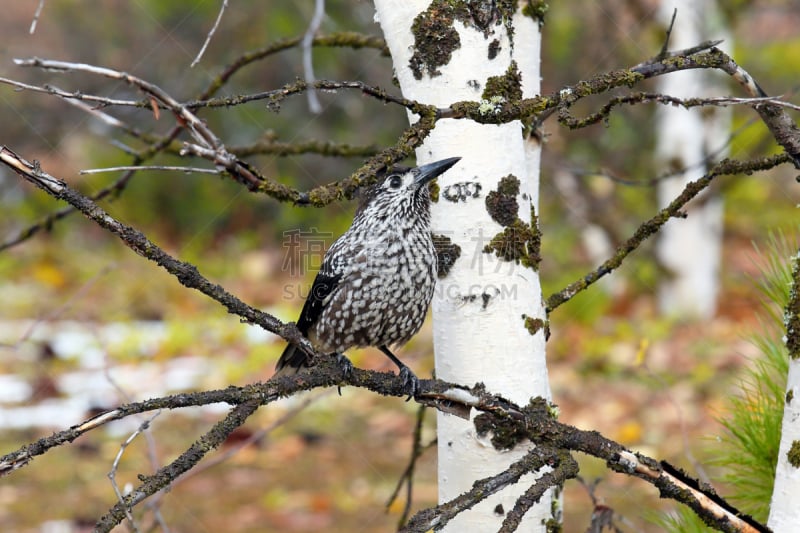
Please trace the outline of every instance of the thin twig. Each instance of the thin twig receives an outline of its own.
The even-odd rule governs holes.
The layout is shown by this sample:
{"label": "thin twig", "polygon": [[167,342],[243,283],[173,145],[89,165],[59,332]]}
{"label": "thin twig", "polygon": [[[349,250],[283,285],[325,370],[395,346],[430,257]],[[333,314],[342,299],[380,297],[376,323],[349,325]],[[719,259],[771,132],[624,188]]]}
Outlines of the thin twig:
{"label": "thin twig", "polygon": [[426,407],[425,405],[420,405],[417,411],[416,421],[412,439],[412,449],[409,463],[404,471],[401,475],[392,493],[389,497],[385,505],[388,510],[397,498],[403,486],[406,485],[406,499],[403,510],[398,520],[398,527],[402,528],[408,519],[409,514],[412,501],[413,483],[413,476],[417,460],[424,452],[436,444],[437,439],[434,439],[425,446],[421,446],[422,429]]}
{"label": "thin twig", "polygon": [[[267,105],[271,110],[276,112],[280,110],[280,103],[288,97],[303,93],[313,89],[331,91],[355,89],[386,103],[392,103],[400,105],[413,112],[418,108],[426,106],[416,101],[393,95],[379,87],[369,85],[361,81],[351,81],[317,80],[310,83],[303,80],[297,80],[278,89],[249,94],[189,101],[183,104],[186,108],[194,109],[205,107],[213,108],[218,107],[230,107],[256,101],[267,100]],[[144,107],[141,103],[138,107]]]}
{"label": "thin twig", "polygon": [[[302,37],[295,37],[274,42],[262,48],[245,52],[219,72],[198,98],[202,100],[212,97],[233,75],[246,66],[277,53],[296,47],[301,43]],[[355,49],[368,48],[380,50],[382,55],[389,57],[389,52],[385,42],[381,37],[366,35],[354,32],[339,32],[316,37],[312,41],[313,46],[330,47],[346,47]]]}
{"label": "thin twig", "polygon": [[302,39],[303,65],[305,82],[310,86],[307,95],[310,111],[315,114],[321,113],[322,108],[313,84],[316,80],[313,69],[312,45],[313,39],[320,27],[325,13],[325,0],[315,0],[315,10],[307,30]]}
{"label": "thin twig", "polygon": [[212,27],[208,33],[204,42],[200,50],[195,58],[190,65],[191,68],[195,67],[199,62],[204,54],[206,49],[209,44],[219,25],[224,12],[228,4],[228,0],[223,0],[219,11],[215,21]]}
{"label": "thin twig", "polygon": [[37,24],[44,6],[45,0],[39,0],[39,2],[29,29],[29,34],[34,34]]}
{"label": "thin twig", "polygon": [[234,178],[253,188],[263,182],[263,178],[256,175],[250,167],[241,162],[226,150],[219,138],[212,132],[210,128],[191,111],[155,84],[146,81],[130,74],[103,67],[80,63],[75,63],[35,58],[14,60],[16,65],[66,72],[85,72],[123,81],[141,90],[150,96],[156,102],[164,105],[173,112],[181,125],[185,127],[207,155],[206,157],[228,171]]}
{"label": "thin twig", "polygon": [[[150,422],[162,412],[159,410],[150,418],[144,422],[140,428],[145,438],[148,458],[153,471],[157,471],[160,463],[157,456],[155,439],[149,427]],[[159,507],[161,498],[157,496],[148,501],[145,506],[152,510],[155,522],[159,524],[164,533],[169,533],[169,529]],[[133,400],[129,393],[123,388],[111,374],[111,367],[106,363],[103,367],[104,377],[112,386],[126,403],[132,402]],[[122,497],[116,485],[115,480],[111,480],[118,498],[118,501],[122,502]],[[116,464],[112,470],[112,472],[116,471]],[[121,449],[118,458],[123,454]],[[98,339],[102,345],[102,340]]]}
{"label": "thin twig", "polygon": [[160,415],[160,410],[141,424],[121,445],[119,450],[114,459],[111,470],[107,474],[119,503],[123,505],[124,514],[127,521],[132,530],[137,533],[139,530],[135,522],[131,512],[131,507],[124,504],[124,497],[116,481],[116,474],[123,455],[126,449],[133,441],[137,436],[147,431],[151,422]]}
{"label": "thin twig", "polygon": [[657,56],[656,55],[656,60],[661,60],[667,57],[668,53],[669,43],[674,26],[677,14],[677,8],[674,8],[672,15],[671,20],[667,29],[666,29],[664,42],[662,46],[661,50]]}
{"label": "thin twig", "polygon": [[150,108],[150,104],[143,100],[128,100],[116,99],[87,94],[77,91],[66,91],[50,85],[41,86],[33,85],[2,77],[0,77],[0,83],[16,87],[17,89],[53,95],[68,100],[78,100],[88,102],[94,102],[101,106],[120,106],[129,107]]}
{"label": "thin twig", "polygon": [[107,167],[101,168],[80,170],[79,174],[83,175],[123,171],[134,171],[138,170],[151,171],[162,171],[190,173],[220,174],[220,170],[213,169],[194,167],[155,165],[143,165],[125,166]]}

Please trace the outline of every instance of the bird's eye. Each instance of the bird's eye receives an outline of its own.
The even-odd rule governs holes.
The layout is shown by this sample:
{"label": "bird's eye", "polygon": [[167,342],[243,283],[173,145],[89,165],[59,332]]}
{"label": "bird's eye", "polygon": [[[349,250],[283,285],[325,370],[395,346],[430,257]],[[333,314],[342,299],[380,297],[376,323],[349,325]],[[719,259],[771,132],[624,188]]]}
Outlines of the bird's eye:
{"label": "bird's eye", "polygon": [[401,176],[398,175],[394,175],[390,177],[389,182],[389,186],[393,189],[399,189],[402,185],[403,182]]}

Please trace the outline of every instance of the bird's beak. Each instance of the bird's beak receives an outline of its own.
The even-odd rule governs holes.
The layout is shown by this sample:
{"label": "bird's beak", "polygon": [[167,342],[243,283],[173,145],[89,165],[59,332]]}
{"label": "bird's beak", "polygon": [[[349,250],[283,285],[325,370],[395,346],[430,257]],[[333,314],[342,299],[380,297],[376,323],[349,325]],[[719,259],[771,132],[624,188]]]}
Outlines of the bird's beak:
{"label": "bird's beak", "polygon": [[414,182],[419,188],[445,172],[457,163],[462,158],[458,157],[445,159],[417,167],[416,172],[416,177]]}

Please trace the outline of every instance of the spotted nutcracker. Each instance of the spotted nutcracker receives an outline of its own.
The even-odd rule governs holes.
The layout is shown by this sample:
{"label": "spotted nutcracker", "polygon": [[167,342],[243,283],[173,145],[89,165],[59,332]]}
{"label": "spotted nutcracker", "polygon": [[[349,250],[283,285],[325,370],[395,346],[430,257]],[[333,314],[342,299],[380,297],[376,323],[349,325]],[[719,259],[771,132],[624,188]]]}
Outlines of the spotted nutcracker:
{"label": "spotted nutcracker", "polygon": [[[405,344],[421,328],[434,291],[437,269],[437,259],[431,236],[429,182],[456,164],[461,158],[454,157],[414,168],[394,167],[384,172],[379,181],[363,192],[353,221],[349,229],[331,245],[324,258],[297,322],[297,327],[319,352],[337,356],[344,365],[350,366],[342,352],[352,347],[376,346],[396,364],[411,397],[417,392],[418,380],[414,373],[389,350],[389,346]],[[310,358],[293,344],[288,344],[278,361],[276,375],[292,374],[311,363]]]}

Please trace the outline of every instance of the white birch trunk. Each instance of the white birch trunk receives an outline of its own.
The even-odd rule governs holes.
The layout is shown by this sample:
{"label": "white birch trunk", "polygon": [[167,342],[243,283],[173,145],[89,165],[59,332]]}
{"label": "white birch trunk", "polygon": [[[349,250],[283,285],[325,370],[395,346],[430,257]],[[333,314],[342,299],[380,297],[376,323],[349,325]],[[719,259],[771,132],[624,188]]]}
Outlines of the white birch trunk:
{"label": "white birch trunk", "polygon": [[[790,357],[787,387],[787,397],[792,399],[785,403],[778,459],[768,522],[768,526],[776,533],[792,532],[800,530],[800,502],[798,498],[800,491],[800,466],[797,462],[800,458],[800,360]],[[790,463],[790,450],[793,450],[795,466]]]}
{"label": "white birch trunk", "polygon": [[[520,181],[519,218],[530,223],[530,208],[538,199],[539,145],[523,140],[521,124],[483,125],[466,120],[442,119],[417,153],[418,165],[457,155],[463,159],[439,180],[440,194],[432,212],[434,233],[448,236],[462,251],[446,278],[439,280],[432,305],[437,378],[467,385],[483,382],[489,390],[523,405],[532,397],[550,397],[545,360],[545,342],[543,329],[531,336],[522,317],[545,319],[538,273],[520,265],[503,261],[483,251],[483,246],[504,229],[487,214],[486,195],[497,188],[500,179],[513,173]],[[503,25],[492,25],[493,34],[487,38],[482,31],[455,20],[452,26],[459,32],[460,44],[447,64],[439,67],[441,74],[432,77],[426,72],[417,80],[408,64],[415,47],[411,29],[414,19],[431,4],[429,0],[375,0],[376,13],[393,58],[397,78],[405,97],[443,107],[460,100],[480,100],[488,77],[504,75],[514,59],[523,77],[524,96],[539,93],[540,30],[537,22],[518,13],[512,18],[515,29],[513,50]],[[477,437],[473,422],[438,413],[439,501],[447,501],[470,489],[477,479],[498,474],[525,454],[526,445],[504,453],[494,449],[488,438]],[[516,485],[501,491],[449,523],[445,531],[496,531],[532,477],[527,475]],[[552,515],[549,495],[528,513],[520,531],[544,531],[544,523]],[[490,60],[487,47],[496,38],[499,42],[496,56]]]}
{"label": "white birch trunk", "polygon": [[[668,270],[657,291],[661,313],[707,319],[715,314],[719,282],[723,205],[720,197],[702,194],[702,205],[694,205],[688,209],[688,219],[668,221],[660,233],[656,251],[660,264]],[[699,178],[707,172],[707,166],[701,162],[710,154],[715,154],[710,165],[726,156],[728,151],[721,148],[727,144],[730,126],[730,110],[725,108],[684,109],[669,106],[658,109],[656,121],[657,136],[656,155],[659,167],[667,171],[674,169],[687,169],[683,175],[662,180],[657,188],[660,207],[666,206],[680,193],[688,182]],[[666,28],[669,24],[674,8],[678,10],[669,45],[671,49],[682,49],[697,45],[707,38],[726,39],[721,48],[731,47],[729,34],[725,33],[714,0],[663,0],[659,15]],[[658,78],[658,92],[677,97],[703,97],[722,90],[712,73],[699,69],[675,73]]]}
{"label": "white birch trunk", "polygon": [[[789,365],[780,443],[768,523],[768,527],[777,533],[800,531],[800,506],[798,498],[800,491],[800,352],[788,342]],[[790,301],[786,311],[785,322],[787,329],[787,335],[796,335],[800,333],[792,330],[797,328],[798,317],[791,314],[797,312],[795,303],[797,297],[796,291],[800,290],[797,283],[800,266],[800,252],[794,258],[792,284],[790,294]]]}

